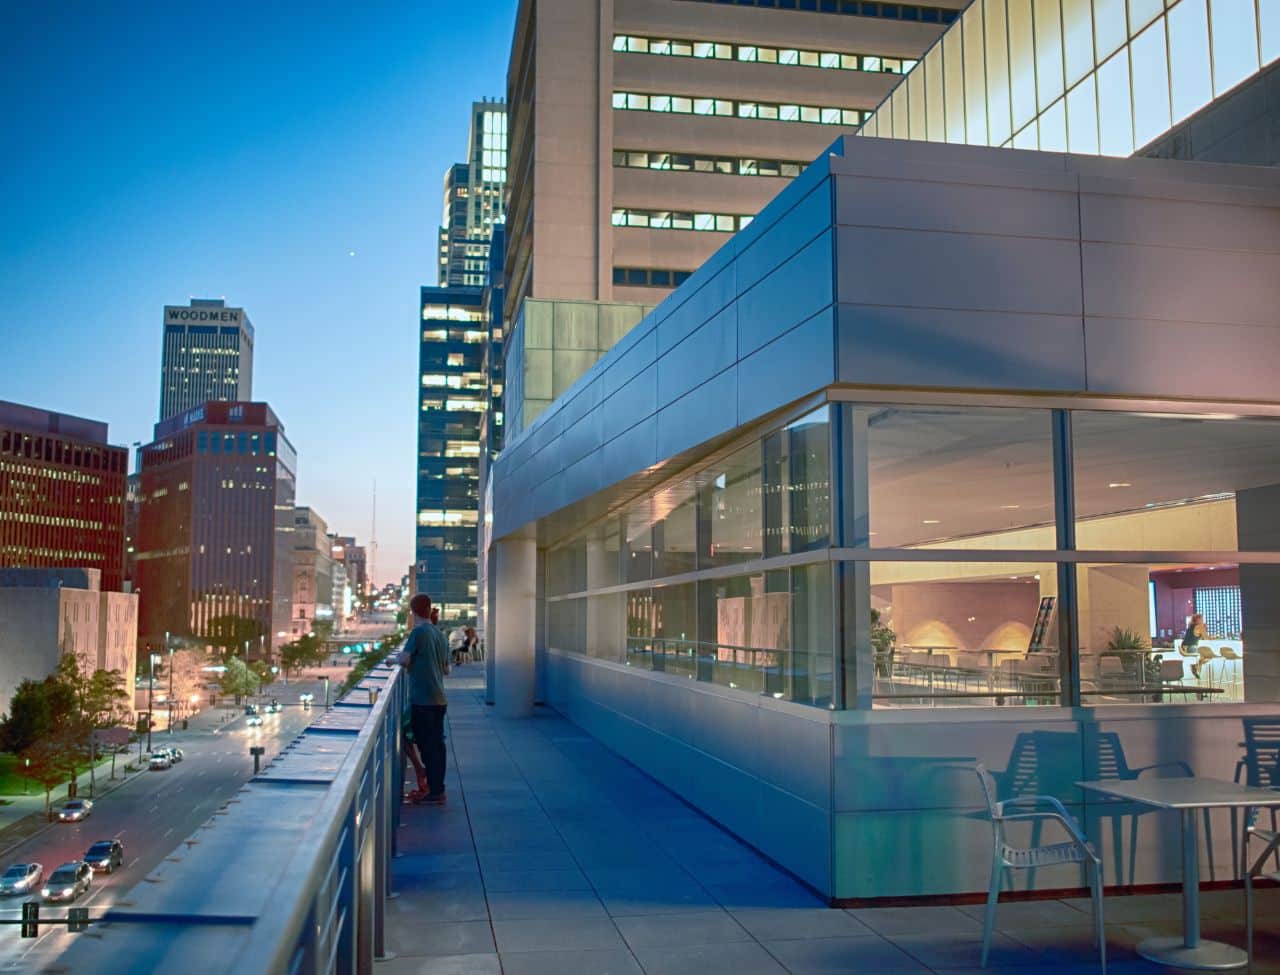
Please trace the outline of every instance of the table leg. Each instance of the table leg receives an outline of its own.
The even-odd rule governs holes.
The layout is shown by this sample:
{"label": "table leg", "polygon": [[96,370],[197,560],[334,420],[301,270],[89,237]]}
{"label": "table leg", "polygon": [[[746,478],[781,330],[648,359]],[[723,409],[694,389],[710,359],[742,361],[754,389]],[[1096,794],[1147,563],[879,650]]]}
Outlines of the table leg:
{"label": "table leg", "polygon": [[1183,924],[1184,932],[1182,937],[1158,937],[1145,940],[1137,946],[1138,953],[1151,961],[1179,968],[1199,970],[1216,971],[1246,967],[1248,960],[1247,953],[1233,946],[1200,938],[1199,884],[1200,880],[1197,808],[1180,810],[1183,877]]}

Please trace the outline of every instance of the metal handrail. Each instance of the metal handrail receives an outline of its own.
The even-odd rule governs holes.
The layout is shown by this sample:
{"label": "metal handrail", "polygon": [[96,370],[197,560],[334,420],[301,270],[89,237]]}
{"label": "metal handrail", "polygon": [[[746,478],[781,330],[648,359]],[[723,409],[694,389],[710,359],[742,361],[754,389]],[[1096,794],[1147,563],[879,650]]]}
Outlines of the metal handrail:
{"label": "metal handrail", "polygon": [[[137,884],[95,927],[102,938],[91,944],[73,943],[59,963],[80,973],[116,972],[122,957],[132,958],[140,971],[180,960],[208,975],[367,973],[383,950],[386,897],[390,886],[390,864],[400,810],[401,712],[405,690],[399,667],[382,665],[332,707],[328,728],[322,720],[302,732],[242,790],[244,805],[225,807],[205,824],[219,833],[193,835],[177,863],[161,865],[159,885]],[[244,862],[221,863],[223,875],[248,868],[245,879],[263,893],[230,911],[212,891],[221,879],[214,864],[194,862],[224,848],[227,837],[234,835],[247,858],[256,840],[260,849],[273,843],[282,819],[262,816],[262,807],[275,801],[272,788],[292,789],[287,800],[309,799],[315,803],[292,821],[310,824],[259,877]],[[316,757],[337,756],[337,765],[319,771],[300,757],[309,752]],[[216,951],[209,944],[210,924],[218,927]]]}

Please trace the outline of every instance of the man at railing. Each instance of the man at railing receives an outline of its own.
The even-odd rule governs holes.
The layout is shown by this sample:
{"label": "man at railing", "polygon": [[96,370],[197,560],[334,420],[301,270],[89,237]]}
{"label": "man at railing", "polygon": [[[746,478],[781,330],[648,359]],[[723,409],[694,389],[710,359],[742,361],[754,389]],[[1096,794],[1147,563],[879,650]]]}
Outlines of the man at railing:
{"label": "man at railing", "polygon": [[444,804],[445,798],[446,751],[444,741],[444,726],[447,704],[443,681],[444,675],[449,673],[449,651],[444,636],[431,621],[432,603],[429,596],[419,593],[410,600],[413,629],[396,661],[408,671],[413,738],[425,766],[428,789],[427,795],[418,801],[430,804]]}

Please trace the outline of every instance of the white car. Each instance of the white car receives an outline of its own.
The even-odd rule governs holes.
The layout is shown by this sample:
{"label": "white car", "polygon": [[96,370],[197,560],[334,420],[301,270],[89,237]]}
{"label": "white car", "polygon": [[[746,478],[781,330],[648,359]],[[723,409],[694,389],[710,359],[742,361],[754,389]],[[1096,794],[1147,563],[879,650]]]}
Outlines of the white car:
{"label": "white car", "polygon": [[0,878],[0,895],[9,896],[27,894],[37,890],[44,875],[44,867],[38,863],[13,864]]}
{"label": "white car", "polygon": [[149,763],[150,770],[168,770],[172,765],[172,760],[169,754],[163,751],[157,751],[150,756]]}
{"label": "white car", "polygon": [[263,718],[258,714],[251,714],[246,719],[246,725],[252,727],[261,726],[263,723]]}
{"label": "white car", "polygon": [[58,819],[62,822],[78,822],[87,818],[92,813],[93,801],[85,799],[73,799],[66,801],[58,813]]}

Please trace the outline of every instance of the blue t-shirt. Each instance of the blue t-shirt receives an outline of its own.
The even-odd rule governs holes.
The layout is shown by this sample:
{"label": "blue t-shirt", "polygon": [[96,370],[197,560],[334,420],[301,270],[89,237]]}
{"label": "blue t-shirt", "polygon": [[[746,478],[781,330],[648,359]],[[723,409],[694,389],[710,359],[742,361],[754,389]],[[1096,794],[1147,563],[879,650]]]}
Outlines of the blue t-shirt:
{"label": "blue t-shirt", "polygon": [[426,621],[414,627],[406,641],[405,650],[410,659],[409,672],[410,705],[415,706],[448,705],[443,683],[449,660],[447,643],[444,637],[434,625]]}

